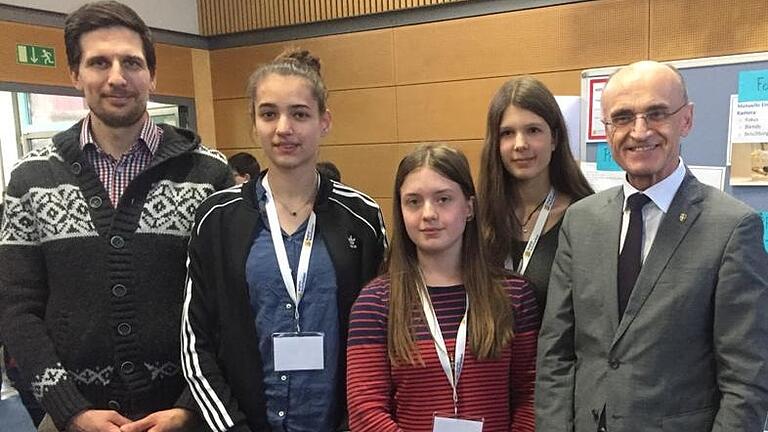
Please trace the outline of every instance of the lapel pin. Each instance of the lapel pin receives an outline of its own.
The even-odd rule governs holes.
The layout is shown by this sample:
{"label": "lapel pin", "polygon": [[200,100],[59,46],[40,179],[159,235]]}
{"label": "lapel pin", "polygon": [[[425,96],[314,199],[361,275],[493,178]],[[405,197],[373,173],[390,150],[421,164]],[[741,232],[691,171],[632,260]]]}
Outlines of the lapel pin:
{"label": "lapel pin", "polygon": [[679,220],[682,224],[683,223],[685,222],[687,218],[687,214],[684,212],[679,214]]}

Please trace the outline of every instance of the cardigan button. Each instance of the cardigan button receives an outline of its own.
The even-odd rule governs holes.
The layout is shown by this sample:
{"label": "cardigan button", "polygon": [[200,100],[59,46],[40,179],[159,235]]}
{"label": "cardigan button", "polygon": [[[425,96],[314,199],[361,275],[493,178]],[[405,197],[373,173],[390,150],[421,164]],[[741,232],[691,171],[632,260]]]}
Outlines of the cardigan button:
{"label": "cardigan button", "polygon": [[118,249],[122,249],[125,245],[125,241],[123,237],[115,235],[110,238],[110,244],[113,248]]}
{"label": "cardigan button", "polygon": [[130,324],[126,323],[120,323],[117,327],[117,329],[118,333],[122,336],[127,336],[132,333],[132,328]]}
{"label": "cardigan button", "polygon": [[79,162],[75,162],[71,164],[71,172],[75,175],[80,175],[80,174],[82,171],[82,167],[80,163]]}
{"label": "cardigan button", "polygon": [[609,364],[610,368],[615,370],[619,368],[620,366],[620,361],[615,359],[611,359],[610,361],[609,359]]}
{"label": "cardigan button", "polygon": [[118,402],[114,400],[110,400],[109,402],[108,400],[108,407],[113,410],[118,411],[120,410],[121,406]]}
{"label": "cardigan button", "polygon": [[115,284],[112,288],[111,293],[116,297],[122,297],[126,295],[127,293],[127,288],[125,285],[121,284]]}
{"label": "cardigan button", "polygon": [[135,366],[133,362],[129,361],[126,361],[122,363],[120,367],[121,373],[126,374],[130,374],[135,371]]}
{"label": "cardigan button", "polygon": [[94,209],[98,209],[102,206],[103,202],[102,198],[98,196],[94,196],[89,199],[89,206]]}

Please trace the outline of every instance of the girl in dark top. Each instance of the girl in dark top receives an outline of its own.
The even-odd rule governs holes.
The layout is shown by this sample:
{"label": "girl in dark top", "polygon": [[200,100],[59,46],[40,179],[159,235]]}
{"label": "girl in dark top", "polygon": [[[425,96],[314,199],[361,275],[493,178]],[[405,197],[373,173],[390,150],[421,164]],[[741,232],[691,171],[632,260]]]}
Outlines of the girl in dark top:
{"label": "girl in dark top", "polygon": [[574,159],[570,150],[565,122],[555,98],[543,83],[532,77],[519,77],[506,82],[492,99],[487,118],[487,131],[481,161],[479,196],[479,214],[490,249],[489,256],[498,264],[524,275],[533,282],[539,309],[543,313],[545,306],[550,270],[557,247],[557,238],[561,219],[569,205],[593,192]]}
{"label": "girl in dark top", "polygon": [[426,145],[412,152],[401,161],[396,175],[393,209],[393,237],[384,275],[367,285],[356,301],[351,315],[348,348],[348,394],[351,432],[423,432],[455,430],[457,421],[468,431],[481,430],[487,432],[534,431],[532,403],[536,344],[539,322],[534,295],[528,283],[521,277],[496,273],[488,264],[475,213],[475,192],[468,163],[463,154],[446,146]]}

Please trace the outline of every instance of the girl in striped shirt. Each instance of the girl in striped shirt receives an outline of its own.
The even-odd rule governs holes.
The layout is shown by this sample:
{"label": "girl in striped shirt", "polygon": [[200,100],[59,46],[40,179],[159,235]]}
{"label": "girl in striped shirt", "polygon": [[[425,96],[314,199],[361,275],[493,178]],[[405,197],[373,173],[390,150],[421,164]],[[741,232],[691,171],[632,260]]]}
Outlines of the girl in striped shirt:
{"label": "girl in striped shirt", "polygon": [[489,267],[475,214],[476,196],[468,162],[462,153],[443,145],[427,145],[418,148],[401,161],[396,175],[393,208],[393,237],[384,273],[363,289],[352,310],[349,330],[347,384],[351,432],[411,432],[451,430],[493,432],[534,430],[533,401],[536,343],[539,321],[534,295],[526,280]]}

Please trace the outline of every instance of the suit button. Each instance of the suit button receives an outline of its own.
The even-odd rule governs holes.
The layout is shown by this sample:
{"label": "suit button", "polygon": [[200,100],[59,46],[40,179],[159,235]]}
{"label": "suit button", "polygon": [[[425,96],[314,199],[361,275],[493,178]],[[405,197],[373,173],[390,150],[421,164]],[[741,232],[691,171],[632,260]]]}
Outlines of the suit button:
{"label": "suit button", "polygon": [[110,238],[110,244],[113,248],[118,249],[122,249],[125,245],[125,241],[123,237],[115,235]]}
{"label": "suit button", "polygon": [[620,361],[615,359],[611,359],[609,362],[609,366],[614,370],[619,368],[620,366]]}
{"label": "suit button", "polygon": [[79,162],[75,162],[71,164],[71,172],[75,175],[80,175],[80,174],[82,171],[82,167],[80,163]]}
{"label": "suit button", "polygon": [[602,426],[600,428],[599,426],[598,432],[607,432],[607,431],[606,427]]}
{"label": "suit button", "polygon": [[117,328],[118,333],[122,336],[126,336],[130,334],[132,330],[132,327],[127,323],[120,323]]}
{"label": "suit button", "polygon": [[113,410],[118,411],[119,411],[121,407],[119,403],[118,402],[114,400],[110,400],[109,402],[108,400],[108,407]]}
{"label": "suit button", "polygon": [[127,288],[125,285],[121,284],[115,284],[112,288],[111,293],[116,297],[122,297],[126,295],[127,293]]}
{"label": "suit button", "polygon": [[120,369],[123,374],[128,374],[132,373],[135,369],[134,363],[130,361],[126,361],[121,364]]}
{"label": "suit button", "polygon": [[94,196],[89,199],[89,206],[94,209],[98,209],[102,206],[103,202],[102,198],[98,196]]}

